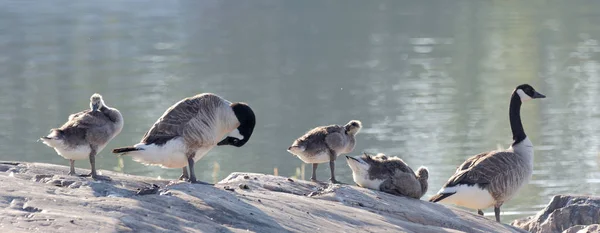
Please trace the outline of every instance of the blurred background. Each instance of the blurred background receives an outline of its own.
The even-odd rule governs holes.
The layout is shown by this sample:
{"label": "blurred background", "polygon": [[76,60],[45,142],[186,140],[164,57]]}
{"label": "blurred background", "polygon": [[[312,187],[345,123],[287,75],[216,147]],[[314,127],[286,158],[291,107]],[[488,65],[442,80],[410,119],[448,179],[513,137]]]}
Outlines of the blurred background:
{"label": "blurred background", "polygon": [[[95,92],[103,94],[107,105],[120,109],[126,119],[124,129],[105,149],[97,161],[100,169],[175,180],[182,171],[141,165],[127,157],[119,158],[110,153],[111,148],[135,144],[168,107],[183,98],[205,92],[215,93],[231,101],[247,101],[257,114],[257,126],[249,143],[242,148],[217,147],[197,163],[196,171],[202,181],[216,182],[234,171],[266,173],[302,178],[303,163],[285,150],[293,141],[314,126],[346,123],[352,119],[362,120],[364,127],[352,156],[364,151],[399,156],[414,168],[423,165],[430,169],[430,188],[423,200],[435,194],[460,163],[473,154],[509,146],[512,140],[508,119],[509,95],[518,84],[529,83],[549,98],[525,103],[521,110],[526,132],[536,147],[533,179],[514,199],[503,206],[503,221],[534,214],[556,194],[600,194],[600,44],[600,1],[440,1],[290,1],[261,0],[253,1],[0,1],[0,159],[69,165],[67,161],[36,139],[66,121],[69,114],[88,108],[89,96]],[[351,172],[343,157],[337,160],[336,171],[339,181],[352,183]],[[320,165],[318,176],[324,181],[329,177],[328,165]],[[89,168],[89,161],[78,161],[76,167]],[[308,164],[304,178],[311,176]]]}

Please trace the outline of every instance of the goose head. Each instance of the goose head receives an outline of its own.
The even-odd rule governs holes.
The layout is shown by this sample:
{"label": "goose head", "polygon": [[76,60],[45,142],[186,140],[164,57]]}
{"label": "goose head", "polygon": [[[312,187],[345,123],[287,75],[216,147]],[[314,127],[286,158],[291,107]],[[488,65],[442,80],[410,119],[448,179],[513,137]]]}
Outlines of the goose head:
{"label": "goose head", "polygon": [[351,121],[347,123],[344,127],[345,127],[345,131],[350,135],[355,135],[359,132],[362,127],[362,123],[360,121],[356,120],[351,120]]}
{"label": "goose head", "polygon": [[90,98],[90,107],[92,110],[93,111],[97,111],[104,106],[105,106],[104,103],[103,99],[101,95],[97,93],[94,93]]}
{"label": "goose head", "polygon": [[357,156],[346,156],[347,160],[347,162],[353,172],[353,173],[360,174],[367,174],[369,170],[374,164],[378,162],[378,160],[387,160],[387,157],[385,155],[381,154],[374,156],[364,152],[363,155]]}
{"label": "goose head", "polygon": [[225,145],[231,145],[236,147],[240,147],[247,143],[251,136],[253,132],[255,125],[255,115],[252,109],[245,103],[233,103],[230,105],[239,123],[239,126],[228,134],[226,138],[216,144],[220,146]]}
{"label": "goose head", "polygon": [[360,156],[346,156],[347,162],[352,171],[354,175],[358,175],[365,176],[367,175],[371,165],[368,161],[372,161],[369,155],[365,153],[364,155]]}
{"label": "goose head", "polygon": [[528,100],[540,98],[545,98],[546,96],[536,91],[533,87],[528,84],[523,84],[518,86],[515,90],[516,94],[520,97],[521,102],[524,102]]}

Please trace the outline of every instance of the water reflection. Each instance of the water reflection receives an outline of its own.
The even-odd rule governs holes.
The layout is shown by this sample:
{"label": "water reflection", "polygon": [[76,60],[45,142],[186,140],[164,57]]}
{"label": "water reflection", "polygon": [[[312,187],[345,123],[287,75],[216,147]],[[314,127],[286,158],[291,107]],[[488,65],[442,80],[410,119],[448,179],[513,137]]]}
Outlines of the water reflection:
{"label": "water reflection", "polygon": [[[234,171],[272,173],[276,167],[281,175],[294,176],[301,167],[301,161],[284,151],[293,140],[314,126],[346,122],[351,119],[361,119],[365,128],[359,135],[355,154],[365,151],[399,155],[411,166],[425,165],[430,168],[430,190],[425,197],[432,196],[467,156],[509,145],[511,140],[507,111],[510,92],[517,84],[530,83],[549,98],[524,104],[522,114],[526,131],[536,146],[535,171],[532,180],[513,201],[504,205],[505,221],[537,211],[553,195],[562,193],[599,194],[600,167],[600,108],[599,47],[600,27],[595,24],[600,18],[592,12],[600,3],[587,2],[579,4],[526,2],[478,3],[463,1],[432,4],[407,1],[350,1],[342,6],[332,1],[257,1],[238,3],[215,1],[147,2],[143,1],[63,2],[49,4],[40,2],[0,1],[0,32],[0,60],[1,85],[0,112],[0,154],[3,159],[48,162],[66,165],[64,160],[36,140],[50,128],[59,126],[69,114],[84,108],[91,93],[98,92],[104,95],[108,105],[119,108],[125,117],[125,129],[107,148],[135,144],[168,106],[184,97],[203,92],[217,93],[232,101],[246,101],[255,109],[259,124],[250,142],[244,148],[218,147],[197,164],[197,175],[203,180],[219,179]],[[106,150],[101,153],[100,168],[134,174],[175,178],[180,170],[142,166],[126,157],[121,161]],[[340,181],[351,182],[350,169],[342,162],[338,162]],[[328,169],[319,169],[321,177],[327,177]],[[78,167],[89,167],[84,161]]]}

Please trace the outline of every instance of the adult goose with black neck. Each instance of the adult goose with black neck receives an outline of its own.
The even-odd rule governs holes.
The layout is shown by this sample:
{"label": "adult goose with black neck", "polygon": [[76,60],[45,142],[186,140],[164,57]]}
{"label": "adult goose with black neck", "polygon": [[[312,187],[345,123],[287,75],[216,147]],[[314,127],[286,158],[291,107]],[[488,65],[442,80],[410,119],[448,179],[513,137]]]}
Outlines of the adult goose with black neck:
{"label": "adult goose with black neck", "polygon": [[525,133],[523,127],[520,116],[521,103],[531,99],[546,98],[527,83],[517,86],[512,94],[509,109],[510,124],[514,140],[510,148],[505,150],[485,152],[471,157],[461,164],[447,182],[436,195],[430,198],[431,202],[449,203],[478,210],[478,214],[483,215],[482,209],[494,206],[496,221],[500,222],[500,208],[504,202],[510,200],[521,187],[530,179],[533,169],[533,145]]}
{"label": "adult goose with black neck", "polygon": [[239,102],[233,103],[221,97],[211,93],[204,93],[181,100],[166,110],[143,137],[140,143],[131,146],[113,149],[113,153],[128,155],[135,161],[148,165],[154,165],[169,168],[182,168],[180,179],[195,183],[205,183],[197,181],[194,170],[194,163],[208,153],[213,147],[227,145],[241,147],[247,143],[253,132],[255,125],[255,116],[253,110],[245,103]]}

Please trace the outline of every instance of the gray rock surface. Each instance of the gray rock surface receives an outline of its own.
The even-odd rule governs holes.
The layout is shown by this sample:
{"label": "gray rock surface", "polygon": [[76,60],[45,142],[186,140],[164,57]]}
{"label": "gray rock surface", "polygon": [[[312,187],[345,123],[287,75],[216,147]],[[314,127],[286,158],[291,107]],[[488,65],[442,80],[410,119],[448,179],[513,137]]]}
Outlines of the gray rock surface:
{"label": "gray rock surface", "polygon": [[[351,185],[327,185],[275,176],[249,173],[234,173],[214,186],[141,177],[106,171],[101,172],[111,177],[112,181],[96,181],[86,178],[68,176],[68,167],[64,166],[36,163],[2,162],[0,166],[0,232],[163,232],[167,231],[188,232],[409,232],[526,232],[514,227],[497,223],[493,220],[458,209],[415,199],[396,196]],[[87,172],[78,169],[80,174]]]}
{"label": "gray rock surface", "polygon": [[528,217],[513,221],[512,225],[526,230],[531,232],[556,233],[576,233],[600,232],[600,197],[578,196],[567,196],[559,195],[553,197],[547,207],[534,216]]}

